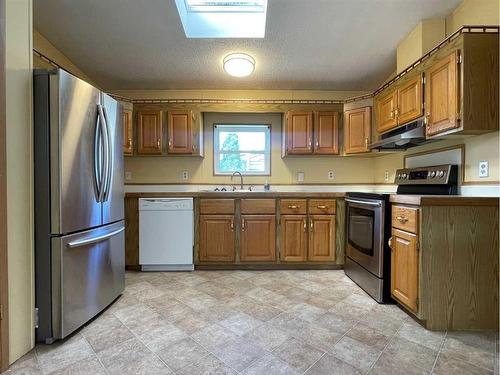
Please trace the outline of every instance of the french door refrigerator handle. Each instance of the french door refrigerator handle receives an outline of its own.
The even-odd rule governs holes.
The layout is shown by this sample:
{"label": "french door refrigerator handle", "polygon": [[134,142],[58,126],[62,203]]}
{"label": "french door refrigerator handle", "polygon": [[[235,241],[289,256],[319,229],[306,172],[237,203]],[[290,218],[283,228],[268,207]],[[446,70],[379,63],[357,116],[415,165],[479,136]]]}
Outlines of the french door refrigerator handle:
{"label": "french door refrigerator handle", "polygon": [[107,152],[108,158],[107,156],[106,176],[104,185],[103,202],[108,200],[111,187],[113,168],[114,161],[113,160],[113,147],[111,139],[111,133],[108,120],[107,111],[105,106],[102,106],[103,110],[104,119],[106,136]]}
{"label": "french door refrigerator handle", "polygon": [[97,104],[97,115],[95,131],[94,140],[94,186],[96,197],[96,202],[101,202],[102,190],[103,175],[101,151],[102,147],[102,120],[101,113],[99,109],[99,104]]}
{"label": "french door refrigerator handle", "polygon": [[106,127],[106,121],[102,105],[98,103],[98,111],[99,115],[101,124],[100,128],[101,132],[102,145],[103,145],[102,149],[99,147],[99,151],[103,150],[103,155],[102,159],[103,167],[101,171],[101,178],[100,197],[99,202],[104,202],[106,186],[107,173],[109,166],[109,150],[108,133]]}
{"label": "french door refrigerator handle", "polygon": [[65,246],[69,248],[74,248],[81,247],[87,245],[92,244],[106,240],[122,232],[126,228],[122,227],[118,229],[111,232],[94,237],[89,238],[85,238],[80,240],[70,242]]}

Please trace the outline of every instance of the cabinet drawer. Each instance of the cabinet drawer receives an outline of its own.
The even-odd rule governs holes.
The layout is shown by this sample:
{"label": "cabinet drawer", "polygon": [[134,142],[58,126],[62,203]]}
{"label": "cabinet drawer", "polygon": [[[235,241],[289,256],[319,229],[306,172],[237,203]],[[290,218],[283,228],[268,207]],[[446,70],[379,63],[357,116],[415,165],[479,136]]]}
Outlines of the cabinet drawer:
{"label": "cabinet drawer", "polygon": [[418,209],[416,208],[401,206],[394,205],[392,208],[392,227],[400,229],[409,232],[414,233],[418,233]]}
{"label": "cabinet drawer", "polygon": [[275,214],[276,204],[275,199],[241,199],[241,214]]}
{"label": "cabinet drawer", "polygon": [[307,205],[306,207],[307,201],[304,199],[283,199],[280,203],[280,212],[282,215],[285,214],[306,214],[307,210]]}
{"label": "cabinet drawer", "polygon": [[234,199],[200,199],[200,214],[234,214],[235,208]]}
{"label": "cabinet drawer", "polygon": [[309,213],[312,214],[335,214],[336,212],[336,201],[331,199],[310,199],[309,202]]}

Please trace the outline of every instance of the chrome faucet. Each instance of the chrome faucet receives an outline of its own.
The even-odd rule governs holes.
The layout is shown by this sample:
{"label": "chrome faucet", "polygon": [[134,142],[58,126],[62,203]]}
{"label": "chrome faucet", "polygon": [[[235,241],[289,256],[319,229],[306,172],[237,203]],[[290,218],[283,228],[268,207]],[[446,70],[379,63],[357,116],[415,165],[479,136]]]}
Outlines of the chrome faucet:
{"label": "chrome faucet", "polygon": [[[233,178],[235,175],[239,175],[240,177],[240,190],[243,190],[243,177],[241,173],[242,172],[236,171],[231,175],[231,181],[232,183]],[[235,187],[233,184],[233,191],[237,189]]]}

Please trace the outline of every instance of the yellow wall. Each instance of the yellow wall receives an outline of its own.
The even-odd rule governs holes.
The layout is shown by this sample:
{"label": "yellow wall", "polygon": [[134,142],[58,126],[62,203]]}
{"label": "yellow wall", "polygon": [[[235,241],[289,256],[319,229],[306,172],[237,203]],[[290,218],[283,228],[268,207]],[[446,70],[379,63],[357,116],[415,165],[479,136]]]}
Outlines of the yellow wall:
{"label": "yellow wall", "polygon": [[[444,140],[409,149],[407,152],[391,154],[374,159],[374,182],[379,183],[384,183],[384,171],[389,171],[390,177],[389,181],[394,181],[394,173],[395,169],[404,167],[403,159],[405,154],[410,154],[461,144],[465,144],[465,177],[464,182],[471,184],[475,183],[494,182],[498,183],[500,179],[499,152],[499,132],[494,132],[486,134],[462,139],[452,140]],[[489,177],[480,179],[478,175],[478,165],[480,161],[489,161]]]}
{"label": "yellow wall", "polygon": [[32,37],[31,20],[32,4],[31,0],[6,0],[6,72],[7,166],[8,254],[9,310],[9,346],[11,363],[31,349],[34,342],[34,332],[33,309],[34,305],[33,242],[33,186],[32,173],[33,169],[32,154],[32,119],[31,114],[32,92],[32,75],[31,71],[32,57]]}
{"label": "yellow wall", "polygon": [[[260,114],[252,116],[253,120],[267,123],[272,118],[271,129],[271,176],[244,176],[245,184],[263,184],[267,179],[270,184],[295,184],[297,172],[305,172],[305,183],[361,183],[372,182],[373,174],[373,163],[371,158],[347,157],[329,157],[325,156],[303,157],[292,156],[284,158],[281,157],[281,114]],[[213,176],[213,123],[216,118],[223,123],[237,122],[247,116],[236,114],[207,114],[205,124],[205,137],[204,141],[206,153],[205,158],[175,156],[157,157],[126,157],[125,162],[125,170],[132,173],[132,183],[202,183],[225,184],[230,182],[230,178],[226,176]],[[187,170],[190,177],[188,181],[182,181],[181,176],[182,170]],[[328,171],[333,171],[336,178],[332,181],[327,179]]]}
{"label": "yellow wall", "polygon": [[[55,62],[60,66],[74,75],[87,81],[92,84],[92,80],[79,68],[45,38],[38,31],[34,30],[33,33],[33,48]],[[35,54],[33,57],[33,66],[36,68],[47,68],[49,69],[54,68],[51,64],[40,58]]]}
{"label": "yellow wall", "polygon": [[445,19],[429,19],[420,21],[415,27],[404,39],[397,48],[397,72],[399,73],[420,58],[421,56],[429,51],[445,38]]}
{"label": "yellow wall", "polygon": [[447,35],[451,34],[460,28],[464,25],[499,25],[499,0],[464,0],[446,19],[446,29]]}

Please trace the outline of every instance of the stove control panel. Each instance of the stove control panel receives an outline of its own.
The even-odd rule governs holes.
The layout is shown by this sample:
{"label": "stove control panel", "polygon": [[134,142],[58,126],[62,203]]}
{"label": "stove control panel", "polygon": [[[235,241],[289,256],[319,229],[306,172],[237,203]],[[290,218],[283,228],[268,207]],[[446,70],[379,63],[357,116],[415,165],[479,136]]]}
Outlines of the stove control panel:
{"label": "stove control panel", "polygon": [[413,168],[397,169],[394,183],[398,185],[426,185],[431,184],[436,185],[457,184],[457,166],[448,164],[449,165],[444,165],[424,167]]}

